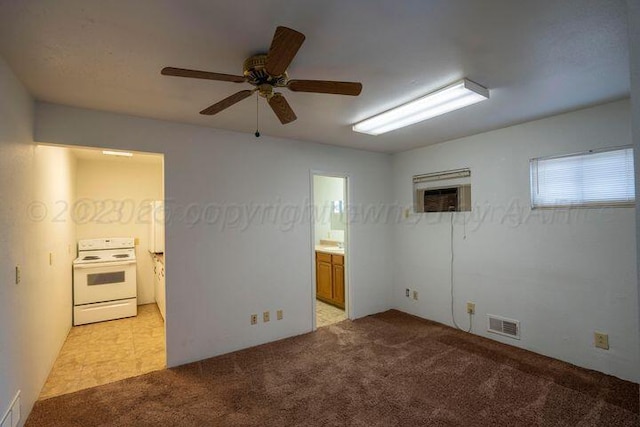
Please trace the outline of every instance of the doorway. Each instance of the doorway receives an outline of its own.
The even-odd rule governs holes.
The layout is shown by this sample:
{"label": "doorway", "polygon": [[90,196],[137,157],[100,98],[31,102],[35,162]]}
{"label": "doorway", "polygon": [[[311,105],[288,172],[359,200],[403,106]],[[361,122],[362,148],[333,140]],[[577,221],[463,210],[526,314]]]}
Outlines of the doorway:
{"label": "doorway", "polygon": [[348,319],[350,305],[348,271],[349,248],[348,193],[348,176],[343,174],[334,174],[316,172],[312,174],[312,190],[314,211],[312,227],[313,255],[313,325],[314,329],[327,326]]}
{"label": "doorway", "polygon": [[[70,274],[63,284],[67,287],[68,297],[52,305],[51,310],[63,313],[72,313],[68,333],[40,395],[40,400],[104,384],[166,368],[166,353],[164,297],[164,219],[154,220],[154,214],[159,213],[164,197],[164,158],[162,154],[118,151],[78,147],[48,146],[47,150],[59,150],[72,158],[68,171],[63,171],[69,179],[73,191],[68,200],[54,202],[56,221],[66,221],[73,230],[73,241],[69,242],[64,268]],[[152,224],[162,229],[162,243],[160,247],[151,229]],[[101,295],[95,294],[99,288]]]}

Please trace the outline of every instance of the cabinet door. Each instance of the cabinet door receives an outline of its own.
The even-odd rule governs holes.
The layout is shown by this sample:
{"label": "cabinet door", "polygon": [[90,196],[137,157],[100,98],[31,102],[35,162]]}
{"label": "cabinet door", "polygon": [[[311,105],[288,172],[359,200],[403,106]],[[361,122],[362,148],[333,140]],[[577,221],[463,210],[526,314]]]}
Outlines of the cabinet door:
{"label": "cabinet door", "polygon": [[331,263],[326,262],[317,260],[316,269],[316,288],[317,296],[327,299],[332,299],[332,267]]}
{"label": "cabinet door", "polygon": [[333,301],[343,309],[345,305],[345,296],[344,273],[344,265],[333,264],[332,268],[333,270]]}

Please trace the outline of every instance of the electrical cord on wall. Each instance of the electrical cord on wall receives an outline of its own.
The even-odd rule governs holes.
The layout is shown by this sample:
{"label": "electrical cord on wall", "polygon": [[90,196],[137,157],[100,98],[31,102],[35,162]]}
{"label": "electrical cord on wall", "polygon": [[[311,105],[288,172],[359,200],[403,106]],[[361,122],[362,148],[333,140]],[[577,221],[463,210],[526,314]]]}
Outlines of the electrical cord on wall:
{"label": "electrical cord on wall", "polygon": [[[451,303],[451,312],[452,320],[454,325],[457,329],[462,330],[466,332],[471,332],[472,326],[472,316],[473,315],[469,314],[469,329],[465,330],[458,325],[455,318],[454,311],[454,246],[454,227],[453,220],[455,211],[454,213],[452,210],[450,220],[450,255],[451,253],[450,262],[450,281]],[[465,239],[466,237],[466,225],[465,227]]]}

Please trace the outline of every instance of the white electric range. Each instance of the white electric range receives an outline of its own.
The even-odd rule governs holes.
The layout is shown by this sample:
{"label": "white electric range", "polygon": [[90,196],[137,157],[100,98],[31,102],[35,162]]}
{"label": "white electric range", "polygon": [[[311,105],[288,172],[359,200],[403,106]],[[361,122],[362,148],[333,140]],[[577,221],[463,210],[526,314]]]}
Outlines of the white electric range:
{"label": "white electric range", "polygon": [[133,316],[137,316],[137,292],[135,243],[134,238],[104,238],[82,240],[78,241],[78,257],[73,263],[73,288],[74,306],[73,325],[79,325]]}

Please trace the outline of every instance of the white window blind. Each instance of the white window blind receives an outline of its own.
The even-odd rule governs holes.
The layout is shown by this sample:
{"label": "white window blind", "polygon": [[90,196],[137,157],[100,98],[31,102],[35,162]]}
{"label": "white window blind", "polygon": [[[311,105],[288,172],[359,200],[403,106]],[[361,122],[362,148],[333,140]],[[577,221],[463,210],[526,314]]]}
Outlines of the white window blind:
{"label": "white window blind", "polygon": [[627,147],[556,157],[534,159],[530,161],[532,207],[586,207],[602,205],[632,205],[635,200],[633,149]]}

